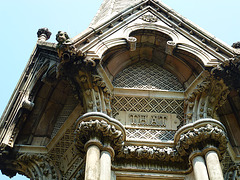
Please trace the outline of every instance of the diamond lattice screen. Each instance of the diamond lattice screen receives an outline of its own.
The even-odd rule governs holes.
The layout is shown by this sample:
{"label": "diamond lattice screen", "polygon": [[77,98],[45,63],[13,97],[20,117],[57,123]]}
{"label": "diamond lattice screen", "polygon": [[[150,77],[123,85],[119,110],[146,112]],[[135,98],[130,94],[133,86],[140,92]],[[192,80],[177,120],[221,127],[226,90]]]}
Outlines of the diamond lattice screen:
{"label": "diamond lattice screen", "polygon": [[183,111],[183,107],[184,101],[180,99],[181,100],[175,99],[170,99],[156,98],[140,97],[120,96],[114,96],[113,99],[112,103],[113,117],[115,117],[119,111],[126,111],[145,112],[164,113],[168,113],[177,114],[177,116],[182,123],[183,120],[183,115],[184,117]]}
{"label": "diamond lattice screen", "polygon": [[[164,113],[168,113],[177,114],[177,118],[179,119],[181,123],[180,123],[179,127],[183,125],[184,123],[184,113],[183,106],[184,102],[183,100],[173,99],[154,98],[142,97],[138,97],[118,96],[114,96],[113,99],[112,103],[112,107],[113,117],[115,118],[119,111],[124,111],[145,112]],[[165,141],[172,140],[174,139],[174,135],[176,131],[172,130],[161,130],[139,129],[133,128],[135,129],[127,128],[126,127],[126,131],[127,139],[130,140],[136,139],[141,140],[156,140]]]}
{"label": "diamond lattice screen", "polygon": [[163,90],[180,91],[184,91],[182,84],[178,81],[177,77],[176,77],[172,74],[158,65],[148,61],[141,61],[124,69],[124,70],[117,74],[117,75],[113,81],[114,88],[115,87],[121,87],[139,89]]}

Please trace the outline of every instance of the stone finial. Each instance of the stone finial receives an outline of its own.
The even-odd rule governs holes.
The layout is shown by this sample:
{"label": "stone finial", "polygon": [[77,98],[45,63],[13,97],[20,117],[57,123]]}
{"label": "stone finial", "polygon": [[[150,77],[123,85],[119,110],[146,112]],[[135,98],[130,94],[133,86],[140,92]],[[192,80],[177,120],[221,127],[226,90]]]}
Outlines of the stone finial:
{"label": "stone finial", "polygon": [[52,33],[47,29],[49,28],[40,28],[37,33],[38,39],[38,41],[45,41],[49,39]]}
{"label": "stone finial", "polygon": [[237,42],[232,44],[232,47],[236,49],[240,49],[240,41]]}

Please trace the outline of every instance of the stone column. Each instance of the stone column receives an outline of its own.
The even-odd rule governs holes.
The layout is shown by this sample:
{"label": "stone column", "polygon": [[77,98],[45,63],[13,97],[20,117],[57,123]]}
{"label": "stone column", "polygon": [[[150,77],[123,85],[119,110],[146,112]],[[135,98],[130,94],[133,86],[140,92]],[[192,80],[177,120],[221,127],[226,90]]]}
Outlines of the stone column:
{"label": "stone column", "polygon": [[87,113],[79,119],[79,123],[76,125],[75,136],[75,144],[77,149],[82,153],[86,153],[85,178],[85,180],[111,180],[111,161],[114,156],[115,150],[122,149],[123,143],[125,139],[126,135],[124,128],[122,124],[106,115],[102,113]]}
{"label": "stone column", "polygon": [[87,149],[86,159],[85,176],[85,180],[97,180],[99,179],[100,167],[100,150],[98,146],[94,145],[90,145]]}
{"label": "stone column", "polygon": [[193,169],[195,178],[195,180],[209,180],[207,170],[204,159],[202,156],[198,155],[192,158]]}
{"label": "stone column", "polygon": [[208,171],[210,179],[211,180],[222,180],[224,179],[223,176],[222,170],[220,165],[220,161],[219,160],[218,155],[215,151],[211,150],[209,151],[205,154],[205,157]]}
{"label": "stone column", "polygon": [[101,152],[100,165],[100,180],[111,180],[111,154],[107,151],[103,151]]}

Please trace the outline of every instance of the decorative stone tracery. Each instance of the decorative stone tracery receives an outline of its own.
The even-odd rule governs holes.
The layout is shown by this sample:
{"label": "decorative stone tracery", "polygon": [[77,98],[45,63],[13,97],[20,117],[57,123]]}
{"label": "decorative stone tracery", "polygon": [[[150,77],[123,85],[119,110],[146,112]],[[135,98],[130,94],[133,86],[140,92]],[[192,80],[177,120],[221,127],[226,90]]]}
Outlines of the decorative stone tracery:
{"label": "decorative stone tracery", "polygon": [[[217,67],[213,68],[211,72],[214,76],[215,77],[219,79],[220,78],[221,78],[225,81],[223,82],[231,88],[229,89],[235,89],[240,90],[240,57],[237,57],[236,55],[236,57],[228,59],[227,59],[223,62],[218,65]],[[239,41],[234,47],[239,49]]]}
{"label": "decorative stone tracery", "polygon": [[229,168],[225,174],[224,179],[225,180],[236,180],[240,179],[240,164],[236,164],[234,165],[233,165]]}
{"label": "decorative stone tracery", "polygon": [[50,179],[48,180],[55,179],[62,179],[60,173],[52,163],[50,159],[45,155],[41,154],[36,154],[22,153],[24,154],[19,154],[16,163],[17,169],[21,172],[22,172],[27,176],[32,179],[37,180]]}
{"label": "decorative stone tracery", "polygon": [[224,104],[230,91],[229,91],[228,87],[224,84],[223,80],[218,80],[213,77],[214,76],[207,75],[207,77],[203,79],[203,81],[197,85],[193,91],[189,93],[188,97],[185,101],[185,106],[187,110],[186,115],[187,123],[190,123],[202,118],[214,118],[217,110],[220,107]]}
{"label": "decorative stone tracery", "polygon": [[136,89],[158,90],[182,91],[184,91],[183,87],[176,77],[171,73],[154,63],[149,61],[140,61],[126,68],[117,75],[113,81],[113,85],[116,87],[120,87]]}

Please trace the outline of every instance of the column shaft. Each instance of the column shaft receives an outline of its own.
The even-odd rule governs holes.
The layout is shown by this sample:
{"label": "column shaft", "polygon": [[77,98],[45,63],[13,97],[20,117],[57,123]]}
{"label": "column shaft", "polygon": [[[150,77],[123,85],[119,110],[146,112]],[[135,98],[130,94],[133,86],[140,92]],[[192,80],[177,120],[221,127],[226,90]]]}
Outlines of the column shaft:
{"label": "column shaft", "polygon": [[86,157],[86,161],[85,176],[85,180],[97,180],[99,179],[100,165],[100,150],[96,145],[92,145],[88,147]]}
{"label": "column shaft", "polygon": [[111,180],[111,156],[109,152],[107,151],[103,151],[101,152],[100,165],[100,180]]}
{"label": "column shaft", "polygon": [[223,175],[220,163],[218,156],[218,154],[214,151],[210,150],[212,151],[208,151],[205,155],[206,162],[209,175],[210,179],[211,180],[223,180]]}
{"label": "column shaft", "polygon": [[195,157],[194,157],[192,161],[194,174],[195,178],[195,180],[209,180],[207,170],[205,163],[205,162],[202,156],[197,156]]}

